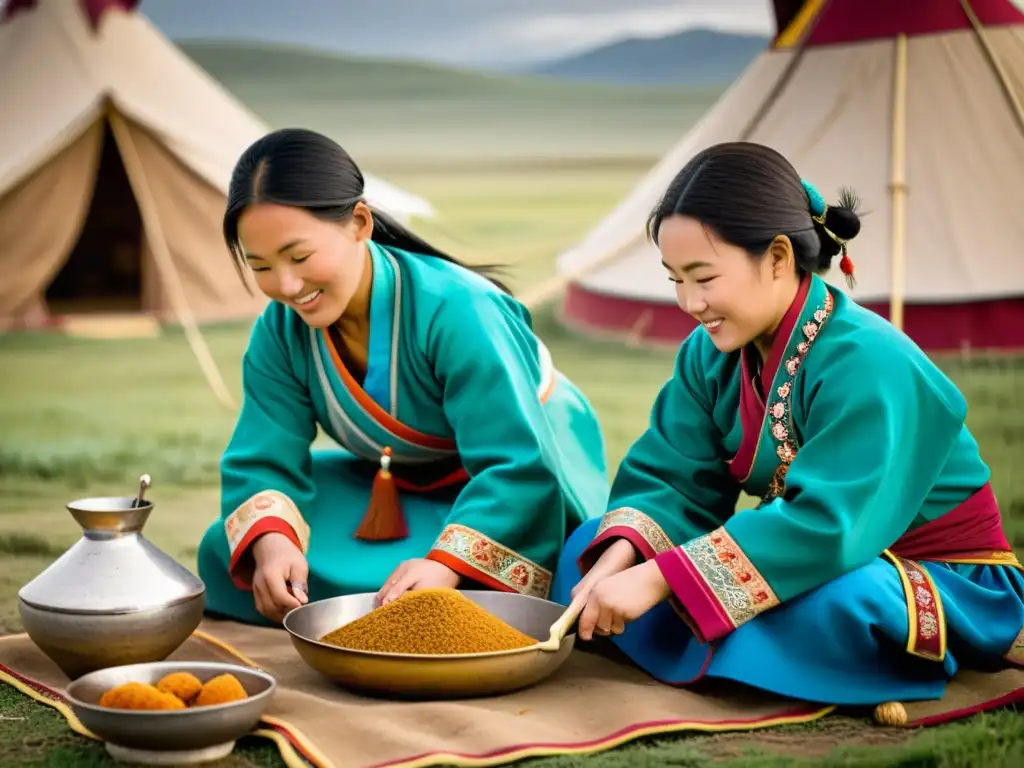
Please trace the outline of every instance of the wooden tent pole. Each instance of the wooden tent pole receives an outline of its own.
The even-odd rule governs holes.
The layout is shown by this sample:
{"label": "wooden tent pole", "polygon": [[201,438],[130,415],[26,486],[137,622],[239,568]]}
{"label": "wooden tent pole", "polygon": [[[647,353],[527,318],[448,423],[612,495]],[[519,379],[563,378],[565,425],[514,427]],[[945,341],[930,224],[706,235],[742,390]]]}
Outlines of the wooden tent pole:
{"label": "wooden tent pole", "polygon": [[905,34],[899,34],[895,42],[895,58],[892,111],[892,159],[890,191],[892,198],[891,278],[890,301],[890,322],[897,328],[902,330],[904,317],[905,277],[905,247],[906,219],[905,215],[907,188],[905,172],[907,63],[907,39]]}
{"label": "wooden tent pole", "polygon": [[173,311],[184,329],[187,340],[208,383],[218,400],[230,410],[237,410],[237,406],[224,381],[189,306],[179,273],[176,269],[159,220],[156,203],[146,179],[144,168],[128,128],[122,117],[112,107],[107,113],[125,168],[138,201],[144,229],[159,271],[161,280],[169,295]]}

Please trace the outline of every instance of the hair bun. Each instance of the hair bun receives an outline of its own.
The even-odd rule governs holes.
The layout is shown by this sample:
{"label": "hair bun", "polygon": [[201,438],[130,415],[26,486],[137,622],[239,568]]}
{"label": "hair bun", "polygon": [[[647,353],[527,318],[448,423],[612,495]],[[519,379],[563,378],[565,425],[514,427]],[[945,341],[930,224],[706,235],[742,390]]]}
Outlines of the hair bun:
{"label": "hair bun", "polygon": [[855,192],[848,188],[842,188],[840,192],[839,200],[836,205],[828,207],[825,219],[825,226],[840,239],[851,240],[859,234],[861,226],[860,218],[857,212],[859,208],[859,200]]}
{"label": "hair bun", "polygon": [[825,219],[825,226],[839,238],[845,240],[851,240],[859,234],[861,226],[860,218],[853,209],[838,206],[834,207],[830,206],[827,211]]}

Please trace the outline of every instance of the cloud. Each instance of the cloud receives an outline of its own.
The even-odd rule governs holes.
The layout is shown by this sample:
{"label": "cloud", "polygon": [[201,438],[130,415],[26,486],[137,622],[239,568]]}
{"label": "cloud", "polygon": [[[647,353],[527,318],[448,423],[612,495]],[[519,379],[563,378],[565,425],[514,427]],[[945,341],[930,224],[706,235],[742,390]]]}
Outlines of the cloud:
{"label": "cloud", "polygon": [[601,12],[573,13],[542,13],[508,22],[502,31],[509,43],[528,47],[532,51],[540,52],[545,46],[554,46],[561,49],[582,49],[625,37],[654,37],[693,27],[709,27],[739,32],[772,34],[773,24],[766,14],[738,13],[736,5],[752,6],[752,3],[734,3],[728,4],[675,4],[667,6],[621,8]]}
{"label": "cloud", "polygon": [[358,3],[347,0],[151,0],[144,0],[139,7],[169,37],[187,38],[261,40],[310,46],[359,55],[423,59],[454,64],[505,64],[555,58],[622,36],[668,34],[685,27],[706,26],[743,31],[771,32],[771,0],[374,0]]}
{"label": "cloud", "polygon": [[626,8],[624,0],[504,0],[491,6],[494,12],[487,17],[472,16],[448,31],[444,49],[439,48],[435,56],[452,62],[465,61],[512,64],[543,59],[553,59],[626,37],[656,37],[695,27],[706,27],[744,33],[771,34],[775,30],[769,0],[690,0],[636,0]]}

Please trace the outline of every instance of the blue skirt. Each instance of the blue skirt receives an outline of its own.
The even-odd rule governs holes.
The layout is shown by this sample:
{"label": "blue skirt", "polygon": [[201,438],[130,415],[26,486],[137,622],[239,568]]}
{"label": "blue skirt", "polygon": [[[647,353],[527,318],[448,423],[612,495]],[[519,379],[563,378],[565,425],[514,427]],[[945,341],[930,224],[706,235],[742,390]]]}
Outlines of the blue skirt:
{"label": "blue skirt", "polygon": [[[907,602],[896,568],[881,558],[766,612],[710,645],[702,644],[665,601],[610,639],[636,664],[657,680],[678,686],[707,676],[728,679],[788,697],[836,705],[876,705],[883,702],[939,699],[944,695],[946,682],[962,667],[993,671],[1010,665],[1005,657],[1024,626],[1024,573],[1010,566],[922,563],[933,578],[943,603],[947,627],[947,652],[943,662],[929,661],[906,652],[909,624]],[[562,553],[553,586],[552,599],[567,606],[571,590],[581,580],[576,560],[593,539],[600,521],[591,519],[573,533]]]}

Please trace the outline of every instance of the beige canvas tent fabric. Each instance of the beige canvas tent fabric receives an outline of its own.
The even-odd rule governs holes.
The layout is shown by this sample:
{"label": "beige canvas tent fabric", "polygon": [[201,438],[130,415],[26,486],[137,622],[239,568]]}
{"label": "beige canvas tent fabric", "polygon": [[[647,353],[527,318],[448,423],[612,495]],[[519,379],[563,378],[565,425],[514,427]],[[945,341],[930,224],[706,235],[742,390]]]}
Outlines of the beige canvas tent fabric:
{"label": "beige canvas tent fabric", "polygon": [[[673,288],[643,230],[647,216],[676,173],[701,149],[719,142],[741,139],[768,144],[784,153],[803,176],[817,185],[829,200],[835,200],[842,185],[855,187],[867,214],[851,253],[857,265],[857,287],[848,291],[860,302],[888,301],[891,287],[892,221],[893,96],[896,42],[891,38],[805,49],[771,49],[759,56],[707,114],[582,242],[559,257],[559,272],[586,290],[610,296],[671,305],[675,300]],[[1024,295],[1024,216],[1024,129],[974,30],[959,30],[947,33],[913,36],[907,42],[906,97],[906,178],[909,185],[905,216],[905,300],[912,303],[981,300]],[[1024,25],[985,29],[984,36],[1020,99],[1024,101]],[[848,290],[837,268],[825,277],[840,290]]]}
{"label": "beige canvas tent fabric", "polygon": [[[77,0],[41,0],[0,26],[0,200],[0,262],[5,276],[0,285],[0,329],[32,324],[46,317],[45,291],[74,248],[97,191],[97,175],[103,143],[115,141],[144,224],[141,308],[172,320],[175,314],[168,293],[179,279],[190,310],[202,321],[251,315],[263,302],[250,296],[238,280],[222,242],[219,222],[232,166],[245,147],[269,129],[137,13],[108,11],[94,31]],[[366,191],[369,201],[403,219],[433,215],[429,202],[367,175]],[[172,257],[168,265],[155,257],[161,234]],[[106,130],[111,119],[119,131]]]}

